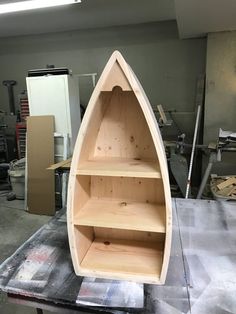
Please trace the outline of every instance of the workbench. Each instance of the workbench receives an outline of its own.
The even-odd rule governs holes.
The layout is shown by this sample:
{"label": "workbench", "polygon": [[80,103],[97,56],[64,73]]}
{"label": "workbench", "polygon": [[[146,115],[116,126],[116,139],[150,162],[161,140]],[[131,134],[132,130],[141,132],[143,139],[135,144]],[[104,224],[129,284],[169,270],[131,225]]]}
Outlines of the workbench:
{"label": "workbench", "polygon": [[[0,289],[7,293],[10,301],[35,307],[38,313],[42,313],[42,309],[65,313],[87,312],[92,313],[135,313],[152,314],[156,313],[167,314],[189,313],[196,314],[207,314],[212,313],[217,314],[236,313],[236,203],[199,200],[173,199],[173,236],[170,262],[166,282],[164,286],[148,285],[143,285],[144,297],[144,303],[139,302],[139,295],[133,295],[134,302],[127,307],[125,302],[116,305],[115,298],[119,297],[119,292],[113,288],[118,287],[120,282],[95,279],[91,279],[92,284],[97,282],[101,285],[111,284],[114,291],[109,294],[109,302],[102,301],[99,307],[89,302],[80,302],[80,288],[86,278],[75,276],[73,269],[68,244],[65,212],[60,212],[48,223],[39,230],[10,257],[0,267]],[[125,287],[129,287],[129,282]]]}

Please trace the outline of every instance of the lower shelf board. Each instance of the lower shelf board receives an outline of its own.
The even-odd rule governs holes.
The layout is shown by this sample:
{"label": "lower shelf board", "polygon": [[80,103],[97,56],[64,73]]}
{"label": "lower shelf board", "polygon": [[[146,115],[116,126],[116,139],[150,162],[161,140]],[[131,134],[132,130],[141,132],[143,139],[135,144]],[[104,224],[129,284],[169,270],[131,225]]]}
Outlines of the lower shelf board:
{"label": "lower shelf board", "polygon": [[149,283],[159,283],[163,259],[163,244],[155,242],[146,242],[126,240],[110,240],[97,238],[93,242],[80,265],[81,273],[83,275],[88,275],[96,277],[100,277],[109,278],[109,274],[113,278],[139,281]]}

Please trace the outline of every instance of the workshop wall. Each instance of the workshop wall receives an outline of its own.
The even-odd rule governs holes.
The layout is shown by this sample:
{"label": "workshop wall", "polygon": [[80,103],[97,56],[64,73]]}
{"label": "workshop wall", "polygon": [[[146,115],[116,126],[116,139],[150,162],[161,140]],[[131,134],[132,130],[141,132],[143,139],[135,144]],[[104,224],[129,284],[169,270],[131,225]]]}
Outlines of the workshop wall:
{"label": "workshop wall", "polygon": [[[184,132],[190,137],[193,132],[195,117],[194,111],[195,107],[196,81],[198,75],[205,72],[206,40],[202,39],[179,40],[176,23],[172,21],[109,28],[74,31],[59,33],[0,39],[0,81],[7,79],[14,79],[19,83],[15,88],[16,95],[25,88],[25,78],[29,69],[41,68],[49,64],[53,64],[58,67],[63,66],[69,67],[75,73],[86,73],[97,72],[99,76],[109,57],[115,49],[120,50],[133,69],[140,80],[154,108],[161,103],[165,109],[177,110],[173,115],[173,119],[177,122],[171,127],[166,128],[165,132],[166,138],[176,138],[177,134]],[[92,90],[92,82],[87,79],[81,79],[81,103],[86,105]],[[8,101],[6,88],[0,85],[0,109],[8,110]]]}
{"label": "workshop wall", "polygon": [[[232,32],[222,32],[209,34],[207,42],[207,54],[206,77],[207,81],[206,86],[205,111],[204,137],[204,141],[207,145],[210,142],[216,142],[219,132],[219,128],[236,132],[236,53],[236,31]],[[222,158],[222,162],[215,164],[212,172],[222,175],[231,174],[235,174],[236,172],[235,154],[223,153]]]}

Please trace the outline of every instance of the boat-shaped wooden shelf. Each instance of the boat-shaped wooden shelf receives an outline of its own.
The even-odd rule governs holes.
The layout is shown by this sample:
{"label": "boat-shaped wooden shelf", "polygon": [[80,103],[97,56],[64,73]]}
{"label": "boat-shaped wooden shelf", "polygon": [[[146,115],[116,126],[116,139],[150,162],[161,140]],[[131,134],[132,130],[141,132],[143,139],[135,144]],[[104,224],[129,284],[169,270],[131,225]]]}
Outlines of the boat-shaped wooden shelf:
{"label": "boat-shaped wooden shelf", "polygon": [[171,200],[167,165],[163,143],[156,120],[149,102],[139,82],[129,66],[119,52],[115,51],[109,60],[93,92],[80,128],[72,160],[68,192],[68,231],[71,254],[75,271],[77,275],[159,284],[164,284],[168,266],[170,251],[172,226],[171,213]]}

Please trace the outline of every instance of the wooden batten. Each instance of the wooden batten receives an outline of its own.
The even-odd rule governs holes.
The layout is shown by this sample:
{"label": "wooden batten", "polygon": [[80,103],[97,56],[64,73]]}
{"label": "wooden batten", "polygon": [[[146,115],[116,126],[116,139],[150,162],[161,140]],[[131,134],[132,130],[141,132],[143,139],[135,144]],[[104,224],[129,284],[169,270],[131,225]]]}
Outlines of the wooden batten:
{"label": "wooden batten", "polygon": [[68,191],[68,234],[72,259],[76,275],[125,280],[156,284],[164,284],[166,276],[170,253],[172,225],[171,200],[167,165],[163,143],[156,120],[149,102],[139,82],[129,66],[119,52],[115,51],[109,60],[93,92],[80,128],[72,160]]}

